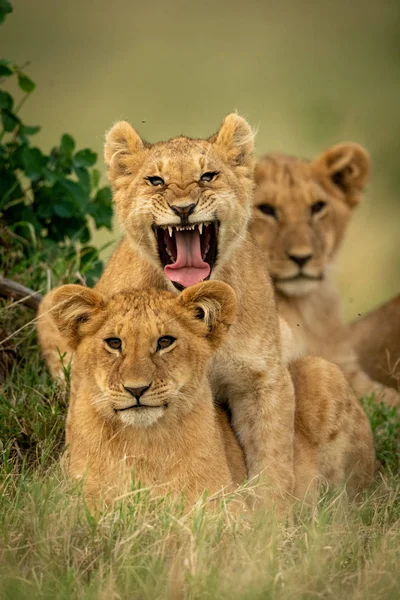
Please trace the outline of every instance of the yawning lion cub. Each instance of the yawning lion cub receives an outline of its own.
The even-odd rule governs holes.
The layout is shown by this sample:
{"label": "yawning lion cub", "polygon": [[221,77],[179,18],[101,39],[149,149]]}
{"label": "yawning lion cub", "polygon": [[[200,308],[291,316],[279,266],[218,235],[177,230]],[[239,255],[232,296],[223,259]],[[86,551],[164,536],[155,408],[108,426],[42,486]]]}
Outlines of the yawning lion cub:
{"label": "yawning lion cub", "polygon": [[[238,312],[226,340],[215,355],[210,372],[214,397],[229,402],[234,429],[242,444],[250,479],[264,472],[277,496],[294,491],[293,459],[295,406],[293,386],[288,370],[281,357],[279,325],[272,284],[266,272],[260,268],[262,257],[248,230],[252,207],[254,161],[253,157],[254,135],[248,123],[238,115],[232,114],[226,117],[217,133],[208,139],[175,138],[169,141],[152,144],[145,142],[128,122],[117,123],[106,136],[105,157],[120,222],[126,234],[94,289],[106,297],[124,290],[153,287],[176,293],[206,279],[225,281],[231,285],[237,296]],[[70,349],[67,342],[58,332],[48,312],[52,304],[50,294],[42,303],[38,328],[41,344],[53,373],[60,371],[58,346],[62,354]]]}

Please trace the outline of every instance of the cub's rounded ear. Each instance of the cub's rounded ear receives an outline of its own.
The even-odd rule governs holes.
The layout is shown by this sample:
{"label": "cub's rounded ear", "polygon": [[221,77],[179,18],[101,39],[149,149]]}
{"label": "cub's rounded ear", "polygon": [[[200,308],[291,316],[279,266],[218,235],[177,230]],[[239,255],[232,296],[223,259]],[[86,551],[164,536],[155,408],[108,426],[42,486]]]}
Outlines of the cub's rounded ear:
{"label": "cub's rounded ear", "polygon": [[177,302],[191,313],[192,318],[199,322],[202,326],[201,332],[216,347],[220,345],[235,318],[237,305],[235,293],[229,285],[220,281],[207,281],[191,286],[183,291],[179,296]]}
{"label": "cub's rounded ear", "polygon": [[104,154],[105,163],[109,170],[109,178],[112,184],[118,176],[131,175],[134,173],[138,155],[145,149],[145,143],[133,127],[127,121],[121,121],[114,125],[106,135]]}
{"label": "cub's rounded ear", "polygon": [[86,335],[95,331],[100,325],[105,315],[105,303],[100,295],[91,289],[79,285],[67,284],[53,291],[51,312],[57,326],[60,331],[66,338],[71,348],[76,349],[82,338]]}
{"label": "cub's rounded ear", "polygon": [[341,191],[347,204],[351,207],[357,206],[361,199],[361,194],[364,188],[369,174],[370,166],[370,162],[369,155],[363,147],[355,143],[342,143],[334,146],[325,151],[313,161],[312,166],[317,172],[325,174],[330,178],[333,185]]}
{"label": "cub's rounded ear", "polygon": [[210,140],[215,145],[223,159],[232,166],[245,166],[253,168],[254,157],[253,159],[255,134],[248,122],[242,117],[235,113],[230,113],[224,120],[218,132]]}

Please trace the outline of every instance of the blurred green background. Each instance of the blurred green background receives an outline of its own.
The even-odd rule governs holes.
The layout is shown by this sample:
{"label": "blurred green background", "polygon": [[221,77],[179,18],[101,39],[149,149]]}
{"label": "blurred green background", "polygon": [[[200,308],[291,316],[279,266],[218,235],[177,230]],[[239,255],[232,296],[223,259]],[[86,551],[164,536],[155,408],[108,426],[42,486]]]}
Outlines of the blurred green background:
{"label": "blurred green background", "polygon": [[[363,205],[356,212],[336,270],[348,319],[400,292],[400,2],[391,0],[349,1],[283,0],[274,3],[267,0],[186,2],[182,0],[141,2],[130,1],[14,0],[14,11],[1,27],[0,56],[29,66],[26,70],[38,87],[21,114],[26,123],[42,125],[42,130],[32,141],[48,151],[65,131],[75,136],[79,147],[90,146],[101,154],[105,130],[120,118],[129,119],[150,142],[183,133],[193,136],[206,136],[216,131],[224,115],[236,109],[258,128],[257,152],[279,151],[311,157],[338,141],[358,141],[371,152],[373,170]],[[98,245],[119,236],[117,225],[112,235],[102,233],[95,238]]]}

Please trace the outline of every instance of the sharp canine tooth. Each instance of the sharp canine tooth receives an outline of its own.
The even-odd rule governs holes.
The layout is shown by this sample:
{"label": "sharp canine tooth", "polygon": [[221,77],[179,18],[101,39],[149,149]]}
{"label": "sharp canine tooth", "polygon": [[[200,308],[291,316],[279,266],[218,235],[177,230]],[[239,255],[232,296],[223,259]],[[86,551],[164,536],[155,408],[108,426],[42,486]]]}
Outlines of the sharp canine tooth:
{"label": "sharp canine tooth", "polygon": [[169,236],[172,237],[173,233],[173,231],[172,226],[168,226],[167,229],[168,227]]}
{"label": "sharp canine tooth", "polygon": [[203,223],[200,223],[199,226],[198,225],[200,235],[202,234],[203,230]]}

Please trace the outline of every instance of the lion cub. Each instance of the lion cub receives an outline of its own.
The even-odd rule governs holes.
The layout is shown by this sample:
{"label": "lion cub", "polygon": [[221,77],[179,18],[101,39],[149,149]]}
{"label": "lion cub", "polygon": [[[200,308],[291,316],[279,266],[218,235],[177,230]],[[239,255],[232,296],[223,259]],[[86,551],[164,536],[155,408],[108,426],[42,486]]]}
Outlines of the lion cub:
{"label": "lion cub", "polygon": [[340,366],[352,388],[359,397],[375,393],[377,398],[391,405],[400,405],[400,397],[396,391],[372,380],[361,368],[355,350],[352,346],[349,332],[342,319],[339,294],[330,276],[331,267],[341,243],[354,208],[358,205],[369,171],[369,157],[361,146],[351,143],[334,145],[312,161],[284,155],[267,154],[258,162],[255,172],[256,185],[251,232],[258,245],[263,251],[268,269],[273,281],[280,315],[284,317],[293,329],[298,348],[308,353],[326,358]]}
{"label": "lion cub", "polygon": [[230,287],[220,282],[208,282],[191,287],[178,296],[170,292],[144,291],[121,292],[108,299],[93,290],[75,285],[66,285],[58,289],[54,296],[56,324],[74,350],[70,404],[67,422],[66,441],[69,446],[68,471],[72,477],[85,477],[85,493],[91,502],[103,496],[107,501],[130,490],[133,473],[145,486],[155,486],[158,493],[171,492],[178,496],[185,490],[188,502],[193,502],[206,488],[212,494],[225,490],[231,490],[247,477],[242,452],[224,414],[214,407],[207,372],[210,359],[225,338],[236,311],[236,299]]}
{"label": "lion cub", "polygon": [[[211,364],[210,379],[214,397],[229,402],[234,430],[242,445],[250,479],[262,473],[271,482],[272,500],[280,503],[293,493],[294,479],[293,453],[295,404],[293,387],[289,372],[281,354],[279,324],[273,287],[267,273],[260,269],[262,257],[247,229],[251,215],[254,183],[254,135],[250,126],[242,117],[232,113],[226,117],[217,133],[206,139],[196,139],[180,136],[165,142],[147,143],[127,121],[116,124],[106,136],[105,158],[117,213],[125,236],[114,252],[95,289],[101,294],[111,296],[119,291],[150,287],[177,293],[207,279],[223,281],[231,286],[236,294],[238,316]],[[52,372],[56,375],[60,372],[59,354],[71,353],[65,338],[58,332],[51,315],[52,291],[41,303],[38,324],[39,340]]]}
{"label": "lion cub", "polygon": [[[247,477],[243,453],[224,413],[214,405],[207,375],[210,361],[225,338],[236,312],[236,301],[232,288],[221,282],[204,282],[189,288],[180,295],[159,291],[139,291],[121,292],[108,299],[93,290],[73,285],[63,286],[54,293],[54,316],[56,324],[75,350],[72,369],[71,399],[67,422],[66,440],[69,445],[68,470],[72,477],[85,477],[85,491],[89,501],[94,503],[101,497],[110,500],[129,491],[133,475],[145,485],[154,487],[156,493],[170,492],[177,497],[185,490],[188,502],[194,502],[206,488],[212,494],[233,489]],[[347,485],[350,492],[358,491],[369,483],[373,475],[375,462],[372,435],[368,420],[338,368],[320,358],[308,357],[292,363],[291,368],[296,394],[294,450],[295,497],[300,498],[317,490],[321,479],[330,485]]]}

